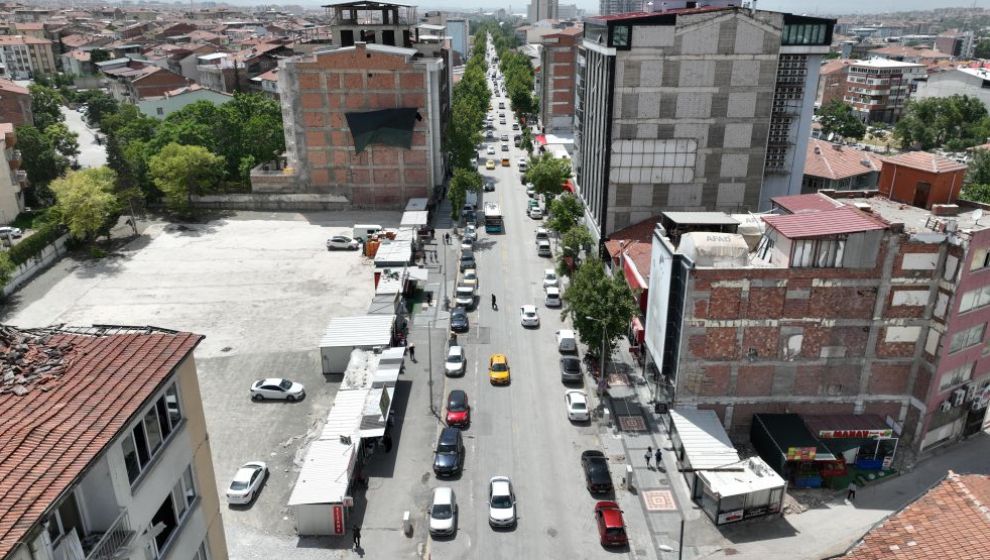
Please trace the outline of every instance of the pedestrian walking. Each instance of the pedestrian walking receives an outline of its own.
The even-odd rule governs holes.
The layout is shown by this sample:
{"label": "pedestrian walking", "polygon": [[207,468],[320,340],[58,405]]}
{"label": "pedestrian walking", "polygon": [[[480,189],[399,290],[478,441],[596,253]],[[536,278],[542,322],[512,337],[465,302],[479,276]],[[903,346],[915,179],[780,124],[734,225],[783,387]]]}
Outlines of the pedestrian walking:
{"label": "pedestrian walking", "polygon": [[444,238],[445,244],[449,245],[450,243],[450,236],[449,232],[448,232],[444,234]]}
{"label": "pedestrian walking", "polygon": [[360,543],[361,535],[361,531],[360,526],[355,525],[353,528],[353,539],[355,548],[360,549],[361,547]]}
{"label": "pedestrian walking", "polygon": [[410,342],[407,346],[407,350],[409,354],[410,358],[413,362],[416,362],[415,353],[415,344]]}
{"label": "pedestrian walking", "polygon": [[661,449],[658,447],[655,451],[655,463],[657,468],[659,469],[662,463],[662,458]]}
{"label": "pedestrian walking", "polygon": [[644,456],[647,468],[652,470],[652,468],[650,462],[652,458],[652,452],[648,449]]}
{"label": "pedestrian walking", "polygon": [[497,302],[496,299],[496,295],[493,293],[491,296],[491,304],[492,310],[498,310]]}
{"label": "pedestrian walking", "polygon": [[857,486],[854,481],[851,480],[848,485],[847,490],[847,500],[851,501],[855,498],[856,494]]}

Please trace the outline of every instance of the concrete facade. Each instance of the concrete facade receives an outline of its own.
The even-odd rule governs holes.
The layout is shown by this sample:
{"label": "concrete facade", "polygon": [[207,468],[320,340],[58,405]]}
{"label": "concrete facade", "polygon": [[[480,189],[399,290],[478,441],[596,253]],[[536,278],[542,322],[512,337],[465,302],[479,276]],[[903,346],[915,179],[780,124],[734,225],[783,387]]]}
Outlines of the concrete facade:
{"label": "concrete facade", "polygon": [[27,178],[26,173],[20,170],[21,158],[21,152],[15,148],[16,144],[16,136],[13,123],[2,123],[0,127],[0,150],[4,155],[5,163],[0,163],[0,225],[6,225],[12,222],[24,208],[24,189]]}
{"label": "concrete facade", "polygon": [[541,60],[539,82],[540,116],[545,133],[559,134],[572,132],[574,125],[575,87],[577,71],[577,54],[581,33],[581,29],[569,28],[560,32],[543,36],[541,42],[543,47],[540,51]]}
{"label": "concrete facade", "polygon": [[774,12],[714,6],[705,8],[587,19],[579,59],[582,63],[577,91],[576,176],[578,191],[587,204],[589,225],[597,238],[666,210],[703,210],[744,211],[769,207],[769,197],[800,192],[805,148],[810,131],[819,58],[829,50],[832,20],[800,17]]}
{"label": "concrete facade", "polygon": [[4,68],[4,76],[10,79],[28,79],[40,74],[54,74],[57,70],[53,45],[52,41],[24,35],[0,36],[0,61]]}
{"label": "concrete facade", "polygon": [[954,95],[965,95],[977,98],[990,110],[990,88],[984,87],[984,83],[990,80],[990,71],[983,69],[957,68],[943,71],[932,72],[928,74],[928,79],[917,83],[917,90],[912,96],[916,98],[921,99],[932,97],[948,97]]}
{"label": "concrete facade", "polygon": [[543,20],[553,20],[558,19],[558,0],[530,0],[530,4],[527,8],[527,18],[529,22],[534,23]]}
{"label": "concrete facade", "polygon": [[[832,85],[826,84],[822,91],[822,105],[827,104],[831,101],[838,100],[850,104],[857,116],[866,123],[880,122],[893,123],[899,119],[911,94],[916,87],[916,80],[925,76],[925,68],[922,64],[881,59],[849,61],[842,68],[835,70],[835,77],[830,78]],[[839,86],[835,87],[836,79]]]}
{"label": "concrete facade", "polygon": [[11,81],[0,79],[0,122],[9,122],[16,126],[33,124],[32,99],[28,89],[18,85]]}

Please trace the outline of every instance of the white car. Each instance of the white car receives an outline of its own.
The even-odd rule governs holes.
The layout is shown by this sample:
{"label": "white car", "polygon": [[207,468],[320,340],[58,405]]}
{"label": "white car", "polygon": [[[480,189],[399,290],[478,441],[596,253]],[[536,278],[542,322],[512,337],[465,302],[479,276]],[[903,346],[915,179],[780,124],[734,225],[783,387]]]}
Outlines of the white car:
{"label": "white car", "polygon": [[0,229],[0,237],[5,237],[10,236],[16,238],[22,237],[23,233],[21,229],[16,227],[8,226],[2,226]]}
{"label": "white car", "polygon": [[494,155],[496,152],[496,150],[494,146],[493,145],[489,145],[486,150],[486,153],[490,155]]}
{"label": "white car", "polygon": [[523,157],[519,157],[517,161],[517,165],[520,170],[521,171],[525,171],[528,166],[527,158]]}
{"label": "white car", "polygon": [[565,401],[567,409],[567,415],[569,420],[574,421],[587,421],[590,419],[587,399],[585,392],[578,390],[569,390],[565,392]]}
{"label": "white car", "polygon": [[543,213],[542,209],[538,206],[534,206],[529,209],[528,214],[531,219],[543,219]]}
{"label": "white car", "polygon": [[461,346],[454,345],[449,348],[447,357],[445,361],[444,367],[446,375],[451,376],[462,375],[465,373],[466,365],[463,349]]}
{"label": "white car", "polygon": [[558,287],[551,286],[545,289],[545,306],[554,308],[562,306],[562,301],[560,291]]}
{"label": "white car", "polygon": [[228,503],[235,504],[249,504],[254,498],[267,477],[268,473],[267,465],[263,462],[248,462],[239,468],[235,474],[226,492]]}
{"label": "white car", "polygon": [[462,237],[462,239],[460,247],[462,251],[470,251],[474,249],[474,242],[473,238]]}
{"label": "white car", "polygon": [[549,287],[559,287],[559,280],[556,273],[554,269],[545,269],[544,273],[543,282],[543,286],[545,290]]}
{"label": "white car", "polygon": [[301,399],[305,396],[304,385],[282,378],[267,378],[255,382],[251,388],[251,399],[257,401],[272,399],[273,400],[286,400],[291,402]]}
{"label": "white car", "polygon": [[527,195],[529,198],[533,198],[536,196],[535,187],[532,183],[527,183],[526,188],[527,186]]}
{"label": "white car", "polygon": [[477,229],[475,225],[471,224],[465,226],[462,236],[465,240],[475,241],[477,238]]}
{"label": "white car", "polygon": [[477,157],[472,157],[470,161],[470,165],[473,167],[477,167],[479,164],[479,158]]}
{"label": "white car", "polygon": [[355,250],[359,248],[359,242],[347,236],[341,235],[339,236],[333,236],[327,240],[326,245],[328,250]]}
{"label": "white car", "polygon": [[490,479],[489,488],[489,522],[491,527],[511,527],[515,526],[516,522],[515,498],[510,478],[505,476],[497,476]]}
{"label": "white car", "polygon": [[525,305],[520,307],[521,317],[521,325],[525,327],[539,327],[540,322],[535,305]]}
{"label": "white car", "polygon": [[454,534],[456,530],[457,520],[457,506],[453,490],[448,487],[439,487],[434,490],[432,503],[428,510],[429,514],[429,530],[431,535],[436,536],[449,536]]}

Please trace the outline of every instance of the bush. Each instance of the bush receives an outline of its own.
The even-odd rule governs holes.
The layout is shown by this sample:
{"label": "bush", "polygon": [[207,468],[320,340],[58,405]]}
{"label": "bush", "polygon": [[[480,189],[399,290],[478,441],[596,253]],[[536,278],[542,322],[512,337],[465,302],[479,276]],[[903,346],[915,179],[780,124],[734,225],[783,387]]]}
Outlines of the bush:
{"label": "bush", "polygon": [[61,225],[54,223],[45,223],[33,234],[12,247],[8,253],[11,260],[15,265],[20,265],[39,255],[47,246],[55,241],[64,231]]}

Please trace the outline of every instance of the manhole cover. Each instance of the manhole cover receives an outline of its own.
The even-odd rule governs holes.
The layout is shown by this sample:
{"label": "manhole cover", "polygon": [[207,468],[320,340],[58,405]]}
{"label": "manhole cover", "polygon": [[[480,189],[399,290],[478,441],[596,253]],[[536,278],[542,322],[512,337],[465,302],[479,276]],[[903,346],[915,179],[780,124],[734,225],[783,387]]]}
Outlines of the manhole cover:
{"label": "manhole cover", "polygon": [[618,417],[619,426],[621,430],[629,432],[636,431],[641,432],[647,430],[645,419],[640,416],[631,416],[627,415]]}
{"label": "manhole cover", "polygon": [[643,490],[642,495],[646,509],[650,511],[674,511],[678,509],[670,490]]}

